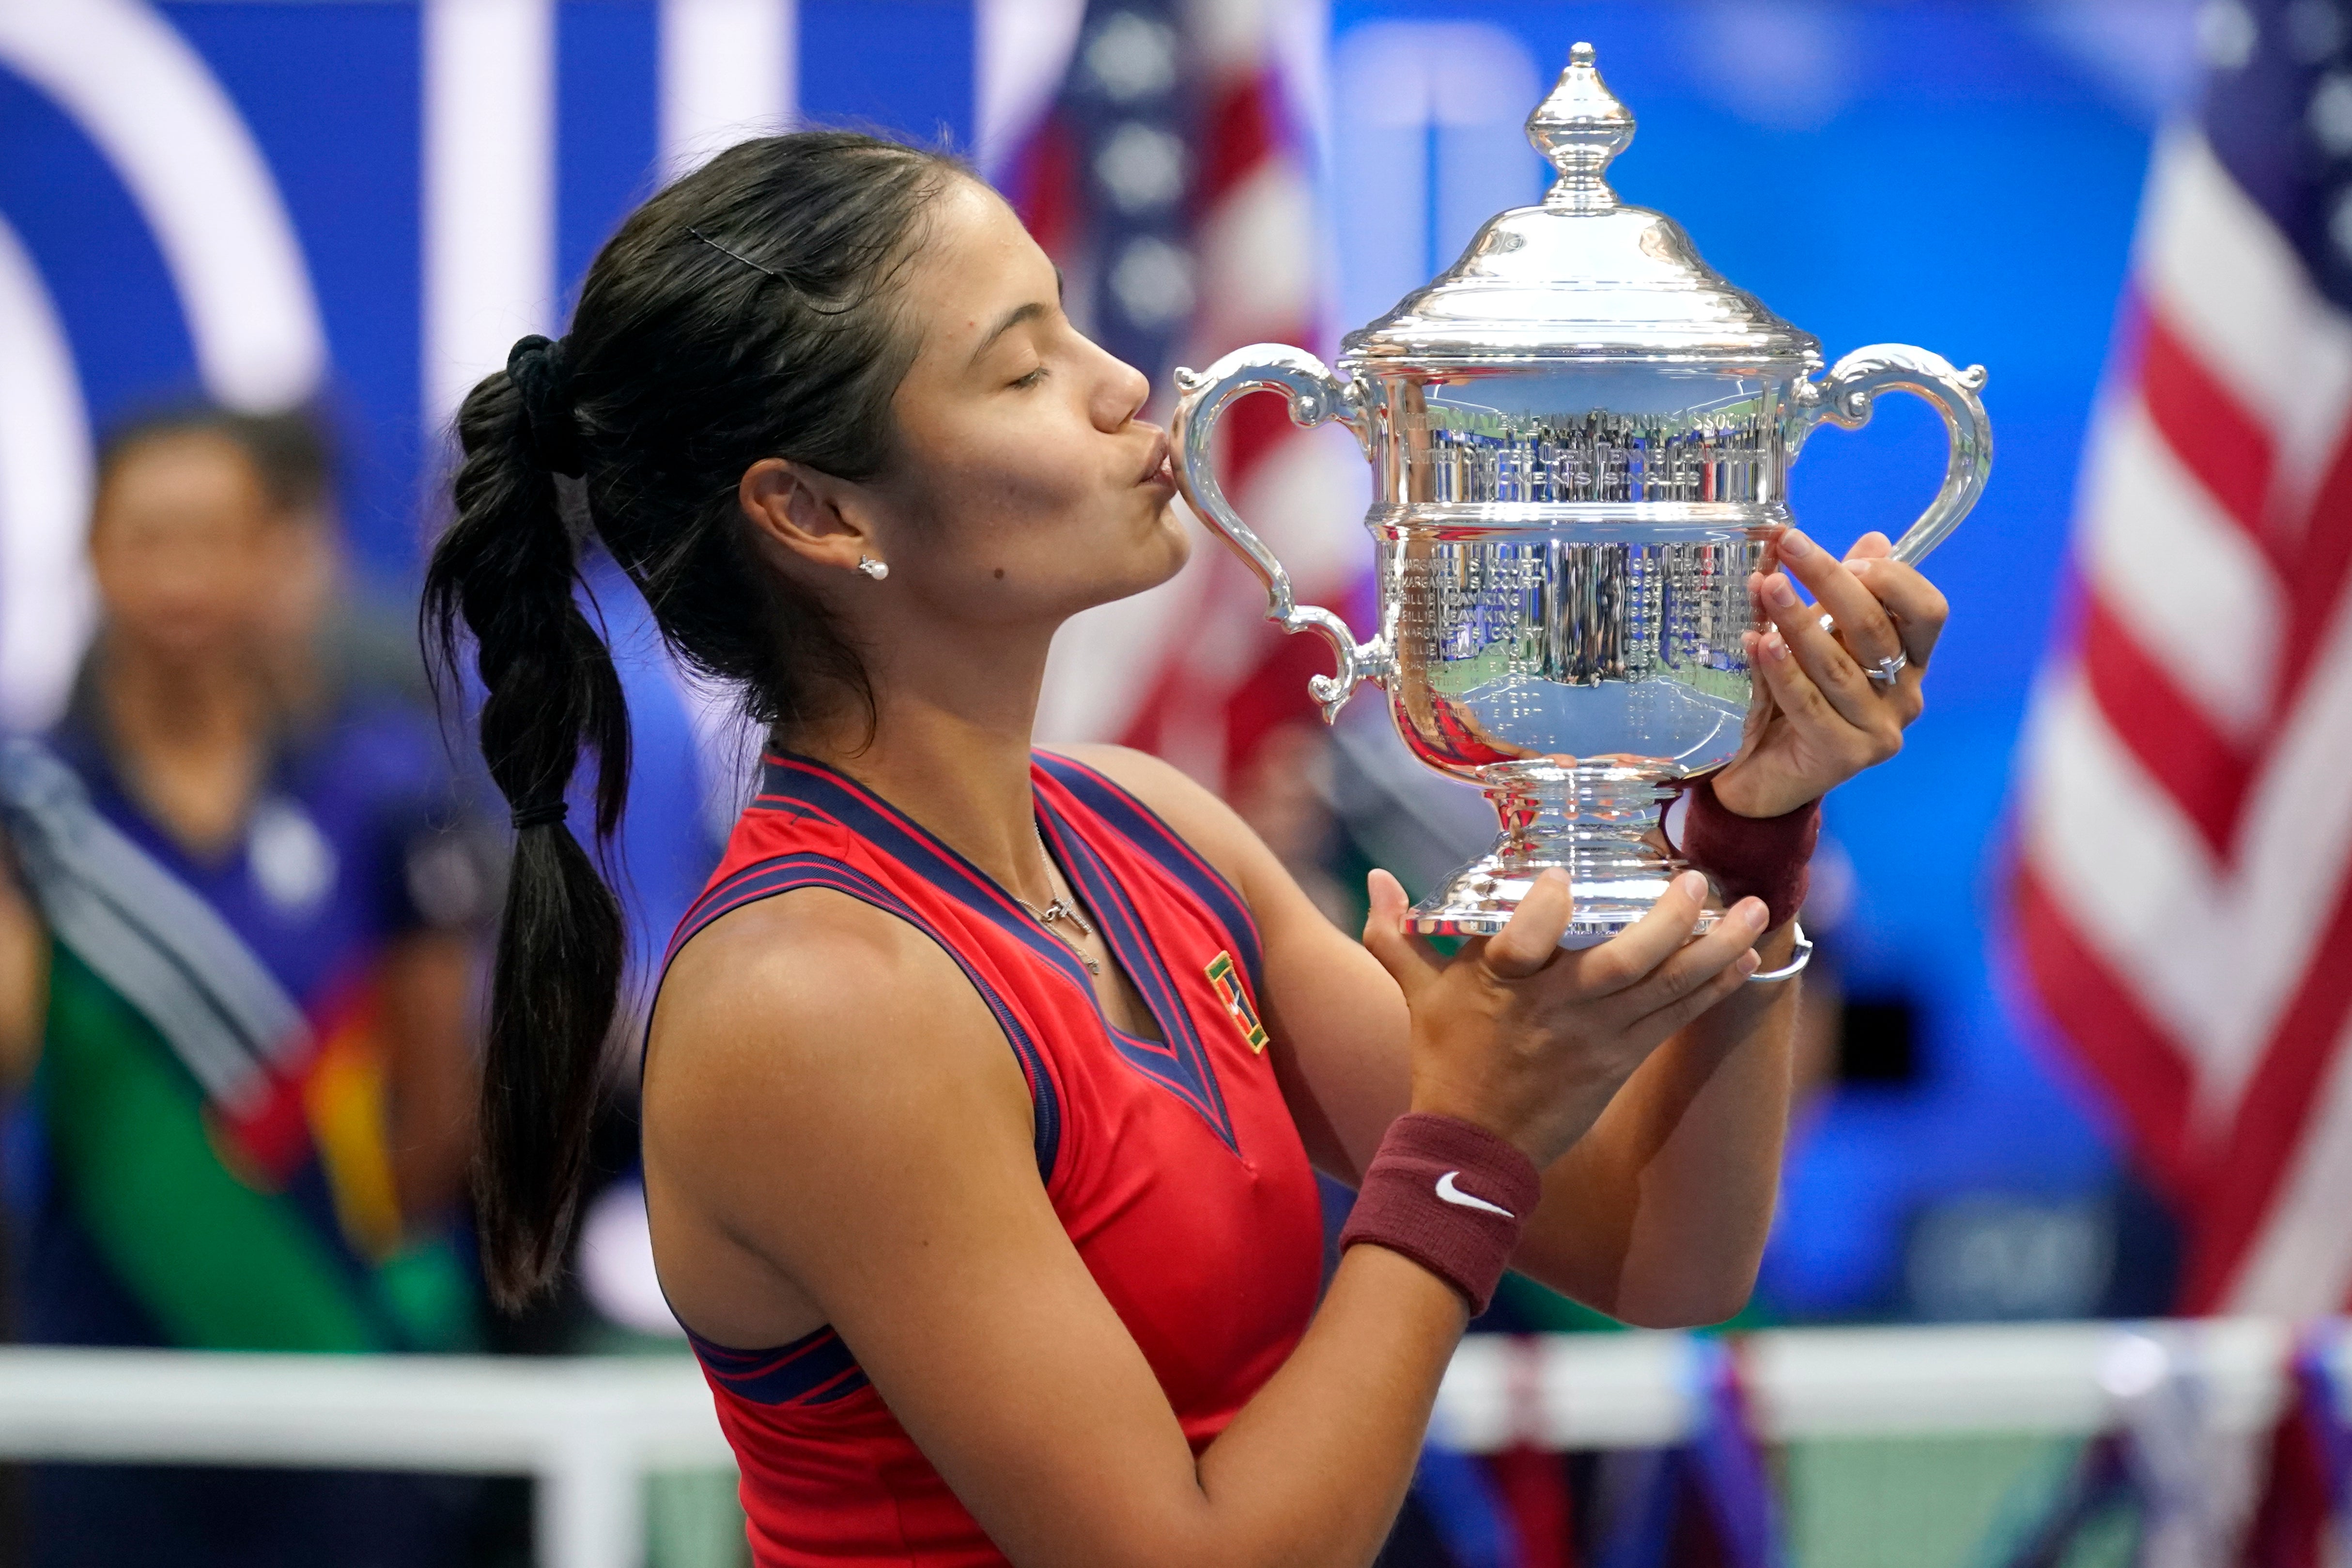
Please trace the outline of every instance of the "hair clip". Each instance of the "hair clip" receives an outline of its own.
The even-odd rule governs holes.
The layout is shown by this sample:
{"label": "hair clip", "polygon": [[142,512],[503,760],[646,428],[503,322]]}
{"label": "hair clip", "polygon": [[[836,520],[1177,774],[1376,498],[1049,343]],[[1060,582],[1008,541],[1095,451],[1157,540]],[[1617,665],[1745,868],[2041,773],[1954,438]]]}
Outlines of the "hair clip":
{"label": "hair clip", "polygon": [[784,281],[782,275],[765,266],[710,238],[697,228],[689,226],[687,232],[693,237],[718,252],[777,281]]}

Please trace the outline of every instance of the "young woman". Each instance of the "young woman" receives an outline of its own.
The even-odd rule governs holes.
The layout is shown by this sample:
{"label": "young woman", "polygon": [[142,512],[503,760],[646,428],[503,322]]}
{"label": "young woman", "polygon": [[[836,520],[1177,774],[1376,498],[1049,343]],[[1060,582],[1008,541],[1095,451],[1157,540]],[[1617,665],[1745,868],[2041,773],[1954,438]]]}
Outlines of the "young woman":
{"label": "young woman", "polygon": [[[520,831],[492,1006],[482,1167],[488,1266],[509,1301],[542,1284],[566,1224],[620,954],[614,904],[562,820],[562,792],[583,743],[599,752],[598,829],[619,811],[626,731],[608,662],[572,598],[574,555],[557,476],[581,476],[587,516],[685,659],[739,685],[775,746],[711,890],[681,927],[654,1013],[644,1077],[645,1171],[662,1281],[695,1340],[740,1459],[756,1561],[1099,1568],[1367,1563],[1401,1500],[1448,1354],[1504,1261],[1629,1322],[1666,1326],[1722,1319],[1744,1301],[1766,1236],[1785,1120],[1792,985],[1744,983],[1793,947],[1752,897],[1694,941],[1702,879],[1686,875],[1646,921],[1603,947],[1561,952],[1567,890],[1544,882],[1507,932],[1445,962],[1398,933],[1403,892],[1378,873],[1362,946],[1337,933],[1220,802],[1152,758],[1097,747],[1034,752],[1031,726],[1049,641],[1069,614],[1164,581],[1186,558],[1160,431],[1137,420],[1147,382],[1073,330],[1050,263],[992,192],[932,155],[845,134],[809,133],[741,144],[647,203],[599,256],[565,341],[528,339],[464,406],[457,518],[432,565],[428,604],[445,639],[470,628],[488,692],[481,743]],[[1844,629],[1841,645],[1776,576],[1756,586],[1776,627],[1749,648],[1774,705],[1716,798],[1744,817],[1784,817],[1896,747],[1944,611],[1936,591],[1873,542],[1844,565],[1792,534],[1785,558]],[[1364,1188],[1350,1246],[1319,1305],[1314,1166]],[[1901,653],[1912,668],[1885,691],[1859,665]]]}

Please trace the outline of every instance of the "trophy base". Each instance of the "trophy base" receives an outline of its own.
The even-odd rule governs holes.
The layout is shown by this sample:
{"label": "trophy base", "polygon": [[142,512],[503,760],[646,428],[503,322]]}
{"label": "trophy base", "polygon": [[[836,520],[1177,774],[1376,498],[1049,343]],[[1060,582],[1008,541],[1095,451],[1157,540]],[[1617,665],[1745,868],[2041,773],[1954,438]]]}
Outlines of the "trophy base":
{"label": "trophy base", "polygon": [[[1406,929],[1427,935],[1480,936],[1499,934],[1544,870],[1559,868],[1570,880],[1573,915],[1560,945],[1577,948],[1604,942],[1647,915],[1686,863],[1657,848],[1648,838],[1674,790],[1662,774],[1635,767],[1512,765],[1506,777],[1486,789],[1504,824],[1501,835],[1486,854],[1456,871],[1403,917]],[[1721,913],[1711,908],[1701,915],[1696,930],[1710,929]]]}

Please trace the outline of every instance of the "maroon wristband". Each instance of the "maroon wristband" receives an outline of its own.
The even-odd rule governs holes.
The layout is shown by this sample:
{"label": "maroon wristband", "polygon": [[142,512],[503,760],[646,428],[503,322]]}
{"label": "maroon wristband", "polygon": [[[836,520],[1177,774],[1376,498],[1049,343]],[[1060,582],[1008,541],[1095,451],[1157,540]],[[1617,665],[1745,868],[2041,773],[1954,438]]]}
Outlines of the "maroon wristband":
{"label": "maroon wristband", "polygon": [[1486,1310],[1540,1192],[1539,1174],[1524,1152],[1495,1134],[1464,1119],[1415,1112],[1392,1122],[1365,1176],[1339,1244],[1342,1249],[1366,1242],[1402,1254],[1444,1279],[1465,1298],[1474,1317]]}
{"label": "maroon wristband", "polygon": [[1809,886],[1810,862],[1821,831],[1819,800],[1777,817],[1756,819],[1737,815],[1720,803],[1709,778],[1685,786],[1683,814],[1675,851],[1716,882],[1727,905],[1748,896],[1760,897],[1769,907],[1769,926],[1777,927],[1800,913]]}

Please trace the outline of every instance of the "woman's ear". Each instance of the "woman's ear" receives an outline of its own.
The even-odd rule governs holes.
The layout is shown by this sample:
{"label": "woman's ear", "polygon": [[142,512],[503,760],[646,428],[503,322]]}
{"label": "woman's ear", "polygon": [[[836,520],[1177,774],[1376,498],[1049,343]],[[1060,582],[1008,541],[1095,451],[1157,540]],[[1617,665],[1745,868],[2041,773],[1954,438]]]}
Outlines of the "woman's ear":
{"label": "woman's ear", "polygon": [[769,457],[751,465],[739,482],[739,503],[763,549],[778,549],[824,570],[852,570],[875,547],[867,521],[865,487],[788,459]]}

